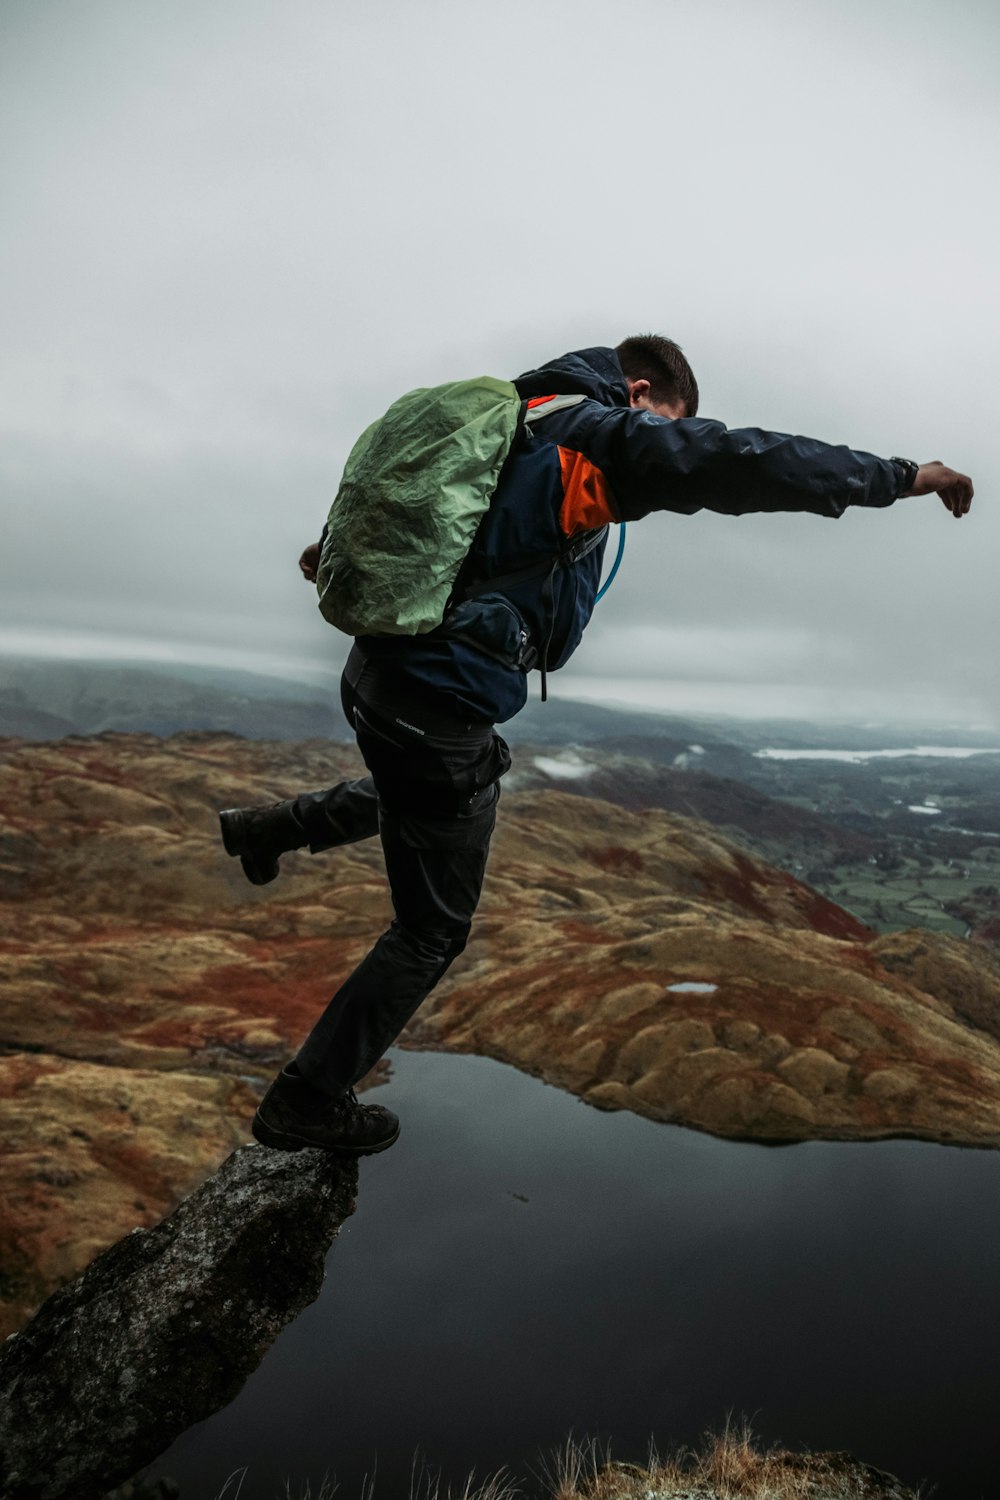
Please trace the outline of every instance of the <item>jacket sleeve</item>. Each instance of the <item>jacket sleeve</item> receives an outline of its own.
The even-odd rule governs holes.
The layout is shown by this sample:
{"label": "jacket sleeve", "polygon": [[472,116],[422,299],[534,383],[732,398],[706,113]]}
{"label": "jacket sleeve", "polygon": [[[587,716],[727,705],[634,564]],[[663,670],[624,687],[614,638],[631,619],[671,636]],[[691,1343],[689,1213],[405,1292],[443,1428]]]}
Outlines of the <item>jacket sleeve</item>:
{"label": "jacket sleeve", "polygon": [[703,509],[734,515],[756,512],[803,511],[836,518],[850,505],[885,508],[899,496],[905,475],[902,466],[869,453],[808,438],[750,428],[728,429],[719,422],[698,418],[670,420],[643,409],[610,407],[588,401],[553,414],[544,424],[543,436],[563,447],[579,451],[603,472],[622,520],[638,520],[656,509],[691,514]]}

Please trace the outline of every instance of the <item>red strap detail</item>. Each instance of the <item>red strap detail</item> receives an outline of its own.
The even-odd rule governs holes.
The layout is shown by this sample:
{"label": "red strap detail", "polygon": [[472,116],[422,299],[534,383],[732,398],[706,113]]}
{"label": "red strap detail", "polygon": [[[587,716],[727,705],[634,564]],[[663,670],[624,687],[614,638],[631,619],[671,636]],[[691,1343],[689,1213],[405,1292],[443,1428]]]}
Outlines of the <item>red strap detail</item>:
{"label": "red strap detail", "polygon": [[551,395],[533,398],[528,400],[527,407],[532,408],[545,404],[555,399],[555,394]]}

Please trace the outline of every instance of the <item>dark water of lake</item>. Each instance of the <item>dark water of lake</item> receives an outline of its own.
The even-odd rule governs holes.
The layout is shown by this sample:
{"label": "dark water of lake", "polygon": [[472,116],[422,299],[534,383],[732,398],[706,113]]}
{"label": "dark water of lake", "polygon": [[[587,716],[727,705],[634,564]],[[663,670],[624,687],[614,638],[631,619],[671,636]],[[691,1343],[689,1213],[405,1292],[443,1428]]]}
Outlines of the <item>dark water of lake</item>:
{"label": "dark water of lake", "polygon": [[910,1482],[935,1481],[934,1500],[991,1500],[998,1495],[997,1417],[1000,1406],[1000,1154],[905,1142],[770,1148],[730,1143],[623,1114],[605,1114],[497,1062],[393,1051],[394,1079],[377,1094],[403,1118],[401,1139],[390,1151],[362,1162],[358,1209],[331,1249],[321,1298],[285,1331],[233,1404],[184,1435],[148,1472],[175,1476],[186,1500],[214,1500],[232,1471],[248,1466],[239,1500],[270,1500],[290,1477],[292,1496],[330,1471],[344,1500],[359,1495],[363,1475],[376,1467],[375,1500],[407,1495],[415,1450],[448,1482],[508,1465],[536,1493],[531,1471],[571,1432],[610,1440],[614,1457],[644,1460],[650,1444],[691,1443],[731,1411],[748,1414],[763,1441],[850,1451]]}

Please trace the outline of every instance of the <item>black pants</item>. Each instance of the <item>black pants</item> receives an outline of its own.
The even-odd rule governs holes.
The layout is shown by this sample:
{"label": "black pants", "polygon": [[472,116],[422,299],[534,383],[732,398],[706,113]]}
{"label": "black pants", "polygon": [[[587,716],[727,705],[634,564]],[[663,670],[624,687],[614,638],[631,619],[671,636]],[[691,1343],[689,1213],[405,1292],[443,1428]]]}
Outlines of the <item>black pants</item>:
{"label": "black pants", "polygon": [[481,891],[502,776],[510,766],[509,749],[487,721],[450,718],[422,704],[355,647],[342,679],[342,702],[370,776],[296,799],[312,853],[380,834],[395,916],[388,929],[333,997],[298,1053],[297,1063],[308,1082],[335,1095],[357,1082],[381,1057],[466,944]]}

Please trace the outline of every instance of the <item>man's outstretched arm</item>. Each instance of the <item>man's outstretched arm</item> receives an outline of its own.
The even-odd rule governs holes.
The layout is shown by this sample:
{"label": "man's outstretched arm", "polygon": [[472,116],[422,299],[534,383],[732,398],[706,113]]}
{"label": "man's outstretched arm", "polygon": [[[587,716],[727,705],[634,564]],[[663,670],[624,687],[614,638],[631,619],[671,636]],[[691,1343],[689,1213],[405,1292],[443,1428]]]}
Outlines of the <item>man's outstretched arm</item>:
{"label": "man's outstretched arm", "polygon": [[918,465],[915,480],[906,463],[801,436],[770,432],[758,428],[728,429],[721,423],[696,417],[671,420],[644,409],[607,407],[587,400],[546,418],[545,437],[584,455],[603,472],[622,520],[637,520],[657,509],[692,514],[704,508],[730,515],[758,512],[805,511],[838,518],[848,506],[886,507],[905,494],[938,493],[953,516],[967,513],[973,492],[970,478],[939,463]]}

